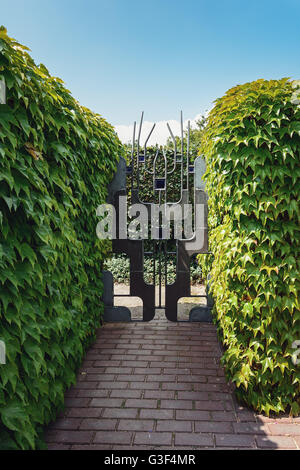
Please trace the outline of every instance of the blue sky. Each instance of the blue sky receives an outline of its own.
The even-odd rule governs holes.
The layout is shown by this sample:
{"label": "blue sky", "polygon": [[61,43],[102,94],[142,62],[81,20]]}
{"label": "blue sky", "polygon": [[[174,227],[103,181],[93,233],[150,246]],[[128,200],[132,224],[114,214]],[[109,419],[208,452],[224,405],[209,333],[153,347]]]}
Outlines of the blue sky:
{"label": "blue sky", "polygon": [[213,100],[222,95],[232,86],[259,78],[281,78],[285,76],[300,78],[300,0],[92,0],[11,0],[0,3],[0,24],[7,26],[9,35],[31,48],[34,59],[45,64],[53,75],[60,76],[80,103],[101,114],[113,124],[128,126],[144,109],[147,121],[162,121],[166,119],[177,120],[179,111],[183,109],[186,118],[193,118],[211,108]]}

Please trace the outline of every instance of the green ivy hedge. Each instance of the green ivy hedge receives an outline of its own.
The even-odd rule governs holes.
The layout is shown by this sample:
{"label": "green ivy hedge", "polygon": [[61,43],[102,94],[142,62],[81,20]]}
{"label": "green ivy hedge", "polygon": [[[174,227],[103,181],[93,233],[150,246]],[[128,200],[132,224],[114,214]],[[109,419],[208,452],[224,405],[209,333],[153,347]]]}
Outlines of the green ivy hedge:
{"label": "green ivy hedge", "polygon": [[204,274],[210,271],[212,293],[215,298],[215,313],[219,330],[225,349],[223,360],[228,378],[235,383],[238,398],[262,413],[289,411],[296,416],[300,409],[300,369],[293,359],[293,342],[300,339],[299,282],[299,215],[300,169],[299,165],[300,131],[299,83],[283,79],[270,81],[260,80],[233,88],[222,98],[218,99],[209,117],[202,148],[207,160],[206,178],[209,202],[210,247],[214,255],[203,259],[202,266]]}
{"label": "green ivy hedge", "polygon": [[81,362],[84,351],[93,339],[102,311],[100,298],[102,293],[101,264],[109,247],[105,241],[98,240],[95,234],[97,205],[105,201],[108,183],[113,174],[121,145],[112,127],[101,117],[80,106],[65,88],[61,80],[51,76],[43,65],[36,66],[25,48],[8,36],[3,26],[0,30],[0,80],[4,78],[7,89],[7,104],[0,104],[0,338],[6,344],[7,364],[0,367],[0,449],[27,449],[39,447],[42,426],[54,419],[58,410],[63,406],[65,389],[75,382],[75,372]]}

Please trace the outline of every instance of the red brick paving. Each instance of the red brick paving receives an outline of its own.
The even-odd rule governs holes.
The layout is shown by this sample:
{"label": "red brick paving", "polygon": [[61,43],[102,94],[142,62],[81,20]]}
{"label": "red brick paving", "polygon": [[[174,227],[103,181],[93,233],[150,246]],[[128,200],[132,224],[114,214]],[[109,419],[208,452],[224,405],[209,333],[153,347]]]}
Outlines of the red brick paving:
{"label": "red brick paving", "polygon": [[185,450],[202,449],[300,449],[300,419],[286,416],[271,418],[259,415],[238,405],[232,392],[232,388],[227,384],[219,361],[221,354],[214,325],[208,324],[172,323],[165,321],[155,321],[150,323],[108,324],[98,331],[97,340],[87,353],[86,358],[79,372],[77,385],[66,393],[65,412],[44,432],[49,450],[70,450],[177,449]]}

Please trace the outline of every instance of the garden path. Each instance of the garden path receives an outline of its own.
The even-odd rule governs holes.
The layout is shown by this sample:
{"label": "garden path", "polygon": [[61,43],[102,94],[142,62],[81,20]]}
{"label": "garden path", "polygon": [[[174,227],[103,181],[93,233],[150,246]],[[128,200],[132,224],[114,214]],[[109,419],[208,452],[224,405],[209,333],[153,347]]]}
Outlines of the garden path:
{"label": "garden path", "polygon": [[231,386],[226,383],[223,369],[220,365],[221,350],[217,338],[215,325],[202,323],[173,323],[160,319],[149,323],[105,324],[97,333],[97,340],[89,350],[78,374],[78,383],[66,393],[65,412],[44,432],[49,449],[96,449],[118,450],[125,449],[183,449],[300,449],[300,419],[283,416],[279,418],[267,418],[240,406],[236,401]]}

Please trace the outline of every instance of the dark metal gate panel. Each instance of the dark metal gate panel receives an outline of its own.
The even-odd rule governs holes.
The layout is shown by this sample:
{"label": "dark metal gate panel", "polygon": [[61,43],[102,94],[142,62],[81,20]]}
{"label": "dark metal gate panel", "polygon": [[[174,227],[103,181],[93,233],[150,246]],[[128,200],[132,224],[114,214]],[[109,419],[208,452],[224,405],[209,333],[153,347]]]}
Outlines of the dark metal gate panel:
{"label": "dark metal gate panel", "polygon": [[[181,113],[181,153],[177,151],[176,141],[169,124],[168,128],[174,144],[174,153],[171,165],[169,165],[164,150],[161,159],[163,163],[163,176],[157,173],[157,167],[159,155],[159,149],[150,168],[147,156],[147,144],[155,126],[153,126],[147,138],[142,153],[140,147],[140,141],[143,118],[143,113],[138,132],[137,144],[135,144],[136,122],[134,126],[131,161],[128,166],[122,157],[113,181],[110,186],[108,200],[116,209],[116,233],[118,238],[120,225],[124,221],[120,219],[119,196],[127,196],[131,193],[131,204],[143,203],[150,215],[153,202],[143,201],[141,197],[141,167],[143,172],[153,178],[153,201],[157,198],[159,204],[170,208],[177,204],[183,206],[194,199],[194,230],[189,238],[180,239],[176,240],[176,251],[168,251],[168,244],[164,236],[164,227],[161,222],[157,228],[158,237],[150,242],[151,248],[145,253],[145,240],[113,239],[113,252],[126,254],[130,261],[130,296],[140,297],[143,301],[143,321],[151,321],[155,316],[156,309],[164,309],[166,318],[171,321],[177,321],[177,312],[178,300],[183,297],[191,297],[190,266],[190,257],[197,253],[208,253],[207,212],[207,195],[202,177],[205,171],[205,163],[203,158],[196,157],[194,164],[190,164],[190,123],[188,126],[187,149],[184,153],[183,136],[183,121]],[[180,171],[180,201],[167,201],[168,180],[178,167]],[[106,309],[105,321],[116,320],[117,314],[112,315],[113,309],[118,309],[121,322],[127,316],[130,320],[127,307],[113,307],[113,293],[112,299]],[[167,255],[176,256],[177,262],[175,283],[169,285],[167,281]],[[144,259],[145,255],[152,257],[153,263],[153,284],[146,283],[144,279]],[[208,319],[207,310],[211,308],[198,306],[194,308],[190,315],[190,321],[201,321],[201,318]],[[158,277],[158,303],[156,299],[156,281]],[[189,183],[193,176],[193,186]],[[165,295],[161,294],[165,285]]]}

